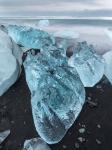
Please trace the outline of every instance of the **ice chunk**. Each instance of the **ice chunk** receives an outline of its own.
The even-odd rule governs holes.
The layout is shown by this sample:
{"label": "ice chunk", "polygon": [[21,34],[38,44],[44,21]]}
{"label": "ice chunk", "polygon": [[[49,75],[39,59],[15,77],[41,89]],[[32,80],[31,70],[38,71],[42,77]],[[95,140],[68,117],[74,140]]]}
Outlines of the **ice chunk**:
{"label": "ice chunk", "polygon": [[83,83],[85,87],[92,87],[98,82],[99,82],[102,77],[104,73],[104,67],[105,65],[104,60],[100,55],[96,54],[96,53],[93,46],[92,45],[88,46],[87,42],[79,42],[75,48],[73,56],[69,59],[69,65],[76,68],[77,71],[79,75],[81,80]]}
{"label": "ice chunk", "polygon": [[6,92],[9,87],[16,81],[20,73],[20,67],[19,60],[16,59],[13,54],[14,48],[13,50],[13,45],[11,40],[8,36],[7,34],[2,31],[0,31],[0,96],[5,92]]}
{"label": "ice chunk", "polygon": [[26,74],[26,79],[29,87],[31,91],[32,99],[31,98],[33,116],[36,129],[38,133],[47,143],[52,144],[59,142],[64,136],[69,128],[70,128],[79,114],[81,110],[85,100],[85,92],[84,87],[81,81],[80,80],[79,76],[74,68],[68,66],[67,58],[61,55],[60,49],[56,49],[56,46],[53,51],[52,51],[49,46],[49,51],[33,56],[29,53],[24,63],[25,70]]}
{"label": "ice chunk", "polygon": [[51,150],[47,144],[40,138],[35,138],[33,139],[27,140],[25,141],[23,150]]}
{"label": "ice chunk", "polygon": [[10,130],[7,130],[3,132],[0,132],[0,144],[5,140],[10,133]]}
{"label": "ice chunk", "polygon": [[62,30],[64,31],[59,31],[54,33],[54,36],[64,38],[71,39],[75,39],[79,38],[79,33],[76,32],[72,30]]}
{"label": "ice chunk", "polygon": [[51,24],[50,23],[49,20],[40,20],[38,23],[38,27],[42,28],[47,27]]}
{"label": "ice chunk", "polygon": [[105,68],[105,72],[104,73],[107,78],[108,78],[112,85],[112,51],[108,51],[110,52],[106,52],[103,56],[105,60],[106,64]]}
{"label": "ice chunk", "polygon": [[55,39],[46,32],[41,30],[35,29],[31,27],[24,26],[10,25],[9,25],[7,29],[8,29],[8,33],[16,43],[21,45],[27,48],[41,49],[44,45],[48,45],[52,43],[52,44],[55,43]]}

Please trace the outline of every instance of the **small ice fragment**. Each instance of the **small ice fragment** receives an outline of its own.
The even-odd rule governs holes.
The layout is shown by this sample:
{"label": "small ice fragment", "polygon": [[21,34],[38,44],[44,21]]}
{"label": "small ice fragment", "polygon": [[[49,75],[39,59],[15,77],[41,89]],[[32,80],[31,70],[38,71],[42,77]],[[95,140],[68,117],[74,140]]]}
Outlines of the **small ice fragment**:
{"label": "small ice fragment", "polygon": [[0,132],[0,144],[5,140],[10,133],[10,130],[7,130],[3,132]]}
{"label": "small ice fragment", "polygon": [[79,33],[76,32],[72,30],[62,30],[64,31],[59,31],[54,33],[54,36],[57,37],[65,38],[70,39],[75,39],[79,38]]}
{"label": "small ice fragment", "polygon": [[75,68],[76,68],[77,71],[79,75],[81,80],[83,83],[85,87],[92,87],[101,80],[102,76],[103,78],[105,64],[103,59],[102,56],[101,56],[97,54],[96,53],[93,46],[92,45],[88,45],[87,42],[80,42],[76,45],[75,50],[75,51],[73,55],[69,60],[69,65]]}
{"label": "small ice fragment", "polygon": [[50,23],[49,20],[40,20],[38,23],[38,27],[42,28],[47,27],[51,24]]}
{"label": "small ice fragment", "polygon": [[107,52],[103,55],[103,57],[105,60],[106,66],[105,64],[105,69],[104,73],[105,75],[111,83],[112,85],[112,50]]}
{"label": "small ice fragment", "polygon": [[40,138],[35,138],[33,139],[27,140],[25,141],[23,150],[51,150],[47,144]]}

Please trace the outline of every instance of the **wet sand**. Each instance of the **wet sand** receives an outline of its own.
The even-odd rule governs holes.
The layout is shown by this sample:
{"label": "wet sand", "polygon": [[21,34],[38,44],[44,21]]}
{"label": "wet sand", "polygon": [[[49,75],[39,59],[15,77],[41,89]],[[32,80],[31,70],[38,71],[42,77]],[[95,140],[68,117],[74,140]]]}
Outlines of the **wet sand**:
{"label": "wet sand", "polygon": [[[93,88],[86,88],[87,97],[91,97],[92,104],[86,102],[79,116],[72,127],[71,127],[62,141],[57,144],[49,146],[54,150],[73,150],[77,149],[82,150],[111,150],[112,148],[112,86],[105,80],[103,80]],[[7,138],[2,144],[1,146],[1,150],[21,150],[22,147],[25,140],[28,139],[38,136],[34,126],[31,109],[30,100],[30,93],[25,80],[24,69],[21,75],[21,76],[17,82],[0,98],[0,131],[7,130],[5,129],[10,129],[11,131],[10,135]],[[83,133],[79,133],[79,128],[85,128],[85,132]],[[85,141],[81,142],[77,139],[81,136],[84,140]]]}

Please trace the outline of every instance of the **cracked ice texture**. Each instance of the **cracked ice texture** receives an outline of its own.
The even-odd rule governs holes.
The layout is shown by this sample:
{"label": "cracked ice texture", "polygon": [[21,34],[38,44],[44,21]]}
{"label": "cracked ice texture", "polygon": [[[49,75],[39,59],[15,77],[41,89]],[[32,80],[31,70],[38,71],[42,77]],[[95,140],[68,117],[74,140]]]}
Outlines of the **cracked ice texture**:
{"label": "cracked ice texture", "polygon": [[72,125],[79,114],[81,110],[85,100],[85,90],[83,85],[75,69],[71,67],[68,66],[67,58],[61,55],[62,50],[54,48],[56,50],[52,51],[52,47],[50,46],[46,52],[47,53],[42,52],[37,55],[33,56],[29,53],[24,63],[25,70],[26,74],[26,79],[29,87],[31,91],[32,99],[31,98],[33,116],[36,129],[39,134],[47,143],[52,144],[57,143],[63,138],[67,131]]}
{"label": "cracked ice texture", "polygon": [[112,85],[112,50],[108,52],[103,55],[103,56],[105,60],[106,65],[105,66],[105,72],[104,73],[107,78],[108,78]]}
{"label": "cracked ice texture", "polygon": [[13,25],[9,25],[7,28],[9,36],[18,44],[22,45],[24,47],[29,48],[40,49],[45,45],[49,45],[51,42],[51,44],[55,42],[53,37],[48,34],[48,33],[38,29],[35,29],[31,27],[21,26]]}
{"label": "cracked ice texture", "polygon": [[75,68],[76,68],[77,71],[79,75],[81,80],[83,83],[85,87],[92,87],[101,80],[102,77],[104,73],[105,64],[104,60],[101,55],[96,54],[96,53],[93,46],[92,45],[88,45],[87,42],[80,42],[76,45],[73,56],[71,57],[69,61],[69,65]]}

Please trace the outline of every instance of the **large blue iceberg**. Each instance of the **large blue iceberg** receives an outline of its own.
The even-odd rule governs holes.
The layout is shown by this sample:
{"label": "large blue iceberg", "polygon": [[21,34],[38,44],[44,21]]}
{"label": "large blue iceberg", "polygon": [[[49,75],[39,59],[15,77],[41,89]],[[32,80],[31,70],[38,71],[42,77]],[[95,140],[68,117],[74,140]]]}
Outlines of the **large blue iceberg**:
{"label": "large blue iceberg", "polygon": [[76,70],[68,65],[68,63],[67,58],[62,55],[61,54],[60,49],[58,49],[54,46],[55,47],[53,51],[51,46],[49,46],[49,51],[48,51],[44,53],[44,51],[34,56],[29,52],[25,61],[24,64],[26,75],[26,79],[29,87],[31,91],[32,99],[31,98],[33,116],[36,129],[39,134],[47,143],[52,144],[59,142],[64,136],[69,128],[71,127],[81,110],[85,100],[85,92],[84,87],[78,75]]}
{"label": "large blue iceberg", "polygon": [[79,75],[81,80],[83,83],[85,87],[92,87],[101,80],[101,79],[104,74],[105,63],[104,60],[101,55],[98,55],[95,51],[94,47],[92,45],[88,45],[87,42],[80,42],[76,44],[73,56],[71,57],[69,61],[69,65],[75,68],[76,68],[77,71]]}

